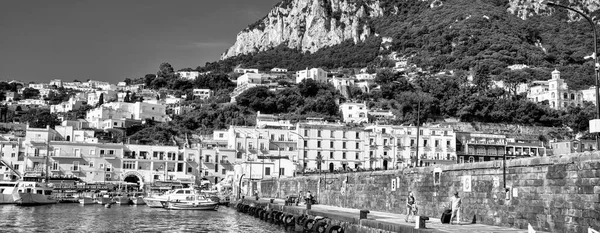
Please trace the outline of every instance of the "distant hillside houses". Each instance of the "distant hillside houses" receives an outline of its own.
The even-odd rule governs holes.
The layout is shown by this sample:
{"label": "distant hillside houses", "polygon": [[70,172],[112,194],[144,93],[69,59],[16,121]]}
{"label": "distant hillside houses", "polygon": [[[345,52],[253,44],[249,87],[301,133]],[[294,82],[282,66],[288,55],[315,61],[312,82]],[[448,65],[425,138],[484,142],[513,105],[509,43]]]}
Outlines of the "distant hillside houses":
{"label": "distant hillside houses", "polygon": [[200,74],[200,72],[196,71],[177,71],[176,73],[180,78],[190,80],[195,80]]}
{"label": "distant hillside houses", "polygon": [[559,110],[563,110],[570,106],[581,106],[583,103],[583,93],[580,91],[573,91],[569,90],[568,86],[564,80],[560,78],[560,73],[557,69],[552,72],[552,79],[545,81],[534,81],[529,88],[527,96],[529,100],[538,103],[542,102],[546,102],[551,108]]}
{"label": "distant hillside houses", "polygon": [[125,119],[140,120],[150,119],[154,121],[163,122],[171,121],[169,117],[166,113],[166,106],[159,104],[154,104],[142,102],[129,103],[125,102],[112,102],[110,103],[106,103],[96,108],[89,110],[86,115],[86,120],[90,123],[90,127],[95,128],[101,128],[105,120],[120,120],[124,122]]}
{"label": "distant hillside houses", "polygon": [[316,68],[308,69],[308,68],[305,70],[301,70],[296,72],[296,83],[300,83],[301,82],[305,79],[312,79],[317,82],[324,83],[328,82],[327,76],[327,72],[321,68]]}

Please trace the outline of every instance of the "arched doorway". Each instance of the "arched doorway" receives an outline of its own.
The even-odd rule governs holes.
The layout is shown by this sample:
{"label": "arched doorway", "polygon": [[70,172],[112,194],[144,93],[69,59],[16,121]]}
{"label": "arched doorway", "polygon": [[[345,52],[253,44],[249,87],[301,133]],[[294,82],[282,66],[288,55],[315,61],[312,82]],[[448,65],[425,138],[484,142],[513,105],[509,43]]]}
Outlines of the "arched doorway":
{"label": "arched doorway", "polygon": [[384,170],[388,170],[388,161],[384,159],[383,162],[383,168]]}
{"label": "arched doorway", "polygon": [[329,171],[332,172],[334,171],[334,165],[335,164],[331,163],[329,165]]}
{"label": "arched doorway", "polygon": [[131,183],[135,183],[139,184],[140,180],[136,175],[131,174],[131,175],[126,176],[124,180],[126,182]]}

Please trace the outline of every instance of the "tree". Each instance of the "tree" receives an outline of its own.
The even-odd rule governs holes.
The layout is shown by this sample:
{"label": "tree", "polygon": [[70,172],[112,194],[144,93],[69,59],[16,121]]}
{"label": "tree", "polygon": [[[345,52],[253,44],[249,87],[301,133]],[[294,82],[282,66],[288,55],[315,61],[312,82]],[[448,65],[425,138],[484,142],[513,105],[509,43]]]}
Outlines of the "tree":
{"label": "tree", "polygon": [[168,63],[164,62],[159,65],[159,70],[157,74],[158,77],[167,77],[173,74],[174,72],[174,70],[172,66]]}
{"label": "tree", "polygon": [[104,95],[102,92],[99,97],[99,99],[97,105],[98,106],[102,106],[100,105],[104,104]]}
{"label": "tree", "polygon": [[34,99],[39,98],[40,94],[40,91],[36,89],[27,87],[29,88],[24,88],[22,94],[24,99]]}
{"label": "tree", "polygon": [[55,126],[61,124],[56,114],[50,113],[50,109],[31,108],[20,117],[20,122],[28,123],[30,127],[37,128],[45,128],[46,126],[50,126],[50,128],[54,128]]}

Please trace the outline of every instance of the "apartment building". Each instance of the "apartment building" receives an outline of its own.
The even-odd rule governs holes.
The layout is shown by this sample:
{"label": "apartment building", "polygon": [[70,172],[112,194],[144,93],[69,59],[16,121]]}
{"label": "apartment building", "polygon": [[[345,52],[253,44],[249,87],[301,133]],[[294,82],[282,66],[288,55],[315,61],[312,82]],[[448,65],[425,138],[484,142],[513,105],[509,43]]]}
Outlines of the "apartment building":
{"label": "apartment building", "polygon": [[24,173],[25,165],[24,153],[22,150],[21,138],[14,137],[8,136],[0,136],[0,180],[15,180]]}
{"label": "apartment building", "polygon": [[456,137],[456,145],[459,163],[467,163],[490,161],[499,160],[503,159],[507,150],[507,135],[467,132],[457,132]]}
{"label": "apartment building", "polygon": [[110,102],[102,105],[94,109],[89,110],[86,116],[86,120],[90,122],[90,126],[94,128],[102,128],[104,120],[113,119],[126,119],[141,120],[150,119],[155,121],[164,122],[171,120],[166,113],[166,106],[158,104],[154,104],[142,102],[129,103],[125,102]]}
{"label": "apartment building", "polygon": [[323,83],[327,83],[327,71],[324,70],[320,68],[316,68],[308,69],[308,68],[305,70],[301,70],[296,72],[296,83],[300,83],[301,82],[305,79],[312,79],[317,82]]}
{"label": "apartment building", "polygon": [[362,128],[349,127],[342,124],[322,122],[317,119],[312,119],[305,123],[299,123],[296,131],[297,147],[299,148],[300,154],[298,161],[306,170],[311,171],[328,170],[330,171],[363,168],[367,158],[364,153],[363,147],[365,143],[366,135]]}
{"label": "apartment building", "polygon": [[369,111],[365,103],[343,103],[339,105],[340,110],[342,114],[343,120],[346,123],[368,123],[368,111]]}

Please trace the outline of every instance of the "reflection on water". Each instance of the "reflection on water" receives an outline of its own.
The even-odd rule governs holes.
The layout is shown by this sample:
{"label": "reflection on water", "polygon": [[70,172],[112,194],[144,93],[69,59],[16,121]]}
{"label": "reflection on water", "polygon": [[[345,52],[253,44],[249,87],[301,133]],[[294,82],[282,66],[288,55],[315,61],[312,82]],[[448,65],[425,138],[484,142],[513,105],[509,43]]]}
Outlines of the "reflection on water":
{"label": "reflection on water", "polygon": [[123,206],[115,205],[110,208],[105,208],[101,205],[58,204],[54,205],[31,207],[22,207],[11,205],[0,205],[0,232],[285,232],[282,227],[264,222],[250,216],[239,213],[232,209],[224,207],[216,211],[196,211],[170,210],[155,208],[150,208],[146,206]]}

